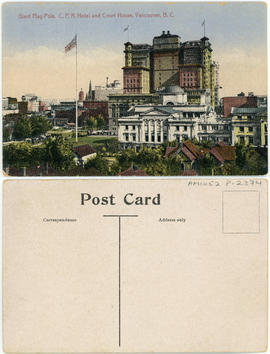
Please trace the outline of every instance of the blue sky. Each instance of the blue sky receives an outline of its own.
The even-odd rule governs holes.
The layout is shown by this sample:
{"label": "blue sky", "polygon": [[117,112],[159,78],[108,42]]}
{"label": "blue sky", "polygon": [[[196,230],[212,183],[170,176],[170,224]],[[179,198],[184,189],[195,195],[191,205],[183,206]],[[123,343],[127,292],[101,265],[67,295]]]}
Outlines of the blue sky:
{"label": "blue sky", "polygon": [[[27,66],[25,61],[20,62],[20,57],[30,55],[36,65],[40,61],[40,72],[46,70],[50,76],[50,66],[45,67],[43,62],[38,55],[38,48],[47,48],[47,62],[53,61],[57,56],[54,52],[62,52],[66,44],[73,38],[74,34],[78,34],[79,51],[81,67],[90,65],[88,73],[85,68],[81,72],[80,84],[85,86],[91,77],[96,85],[102,84],[101,77],[96,74],[93,69],[94,64],[87,64],[96,60],[96,67],[102,62],[107,63],[107,72],[103,74],[104,77],[114,75],[122,76],[121,69],[115,66],[123,63],[123,44],[127,39],[127,33],[122,30],[129,24],[129,38],[131,42],[137,43],[141,42],[151,44],[154,36],[160,35],[162,30],[169,30],[174,34],[180,35],[182,41],[201,38],[203,33],[201,23],[205,18],[206,26],[206,34],[210,39],[214,52],[214,58],[225,65],[221,70],[221,75],[225,80],[224,91],[230,93],[233,89],[229,83],[229,62],[237,67],[241,67],[239,61],[241,60],[243,71],[247,63],[246,72],[254,71],[256,66],[259,71],[250,77],[253,82],[240,79],[244,86],[242,90],[251,90],[254,84],[254,91],[266,91],[266,5],[262,2],[249,2],[213,3],[205,2],[191,3],[155,2],[145,3],[139,2],[131,3],[52,3],[44,2],[42,3],[5,3],[2,8],[3,68],[4,80],[3,87],[4,93],[11,95],[15,81],[11,79],[9,85],[4,85],[11,70],[11,65],[26,65],[25,71],[31,79],[31,66]],[[138,13],[172,13],[174,17],[168,18],[120,18],[60,19],[65,13],[108,14],[120,13],[133,14]],[[20,15],[32,15],[33,13],[42,14],[52,14],[57,18],[33,19],[19,19]],[[34,88],[30,91],[40,90],[37,94],[50,97],[49,87],[39,88],[33,77]],[[255,84],[253,77],[264,76],[264,81]],[[72,93],[64,86],[62,92],[65,97]],[[104,51],[102,56],[97,57],[99,49]],[[14,95],[19,94],[18,89],[14,87]],[[110,63],[110,53],[112,53],[112,60]],[[34,73],[38,72],[37,66]],[[118,52],[119,62],[116,55]]]}

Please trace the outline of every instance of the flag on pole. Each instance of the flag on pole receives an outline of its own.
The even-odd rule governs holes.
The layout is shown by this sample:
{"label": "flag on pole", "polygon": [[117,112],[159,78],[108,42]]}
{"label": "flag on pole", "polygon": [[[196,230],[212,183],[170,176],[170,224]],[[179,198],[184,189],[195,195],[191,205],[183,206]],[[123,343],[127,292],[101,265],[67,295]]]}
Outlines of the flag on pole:
{"label": "flag on pole", "polygon": [[65,53],[66,53],[76,46],[77,44],[77,35],[75,35],[75,36],[69,44],[65,46]]}
{"label": "flag on pole", "polygon": [[124,28],[123,32],[127,31],[129,29],[129,25],[125,28]]}
{"label": "flag on pole", "polygon": [[201,25],[202,26],[206,25],[205,24],[205,18]]}

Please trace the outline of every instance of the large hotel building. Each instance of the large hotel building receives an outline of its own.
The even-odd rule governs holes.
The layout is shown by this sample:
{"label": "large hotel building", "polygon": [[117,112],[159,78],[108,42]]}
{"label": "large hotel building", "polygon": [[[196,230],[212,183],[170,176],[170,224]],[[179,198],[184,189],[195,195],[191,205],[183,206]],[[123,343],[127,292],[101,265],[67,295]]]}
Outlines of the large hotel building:
{"label": "large hotel building", "polygon": [[189,41],[181,43],[179,36],[164,31],[161,35],[153,38],[153,45],[145,44],[133,44],[129,42],[125,43],[125,65],[123,69],[124,94],[145,94],[154,93],[159,90],[170,85],[178,85],[186,90],[188,94],[188,99],[190,103],[195,103],[199,102],[202,91],[209,90],[211,97],[211,105],[214,108],[218,99],[218,65],[212,61],[212,49],[208,38],[204,37],[199,40]]}
{"label": "large hotel building", "polygon": [[176,85],[185,90],[187,96],[188,104],[200,104],[201,95],[205,95],[210,96],[211,104],[214,110],[219,101],[218,92],[219,87],[218,78],[218,65],[212,59],[212,49],[208,38],[204,37],[199,40],[181,42],[181,38],[177,35],[163,31],[161,35],[154,37],[152,45],[146,43],[134,44],[128,41],[124,45],[125,64],[123,68],[123,94],[113,94],[109,96],[109,115],[110,129],[116,132],[119,118],[127,115],[129,110],[133,105],[140,104],[158,104],[160,99],[159,92],[172,85]]}

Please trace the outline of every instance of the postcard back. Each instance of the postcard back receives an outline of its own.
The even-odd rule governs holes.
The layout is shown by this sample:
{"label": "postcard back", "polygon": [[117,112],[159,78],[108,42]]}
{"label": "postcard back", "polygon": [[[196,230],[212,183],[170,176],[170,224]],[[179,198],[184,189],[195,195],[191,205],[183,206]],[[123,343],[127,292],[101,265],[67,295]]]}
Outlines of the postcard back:
{"label": "postcard back", "polygon": [[35,352],[46,353],[119,352],[253,352],[266,350],[267,342],[267,181],[255,179],[226,179],[98,180],[9,180],[4,183],[3,220],[3,328],[4,350],[8,352],[28,353]]}

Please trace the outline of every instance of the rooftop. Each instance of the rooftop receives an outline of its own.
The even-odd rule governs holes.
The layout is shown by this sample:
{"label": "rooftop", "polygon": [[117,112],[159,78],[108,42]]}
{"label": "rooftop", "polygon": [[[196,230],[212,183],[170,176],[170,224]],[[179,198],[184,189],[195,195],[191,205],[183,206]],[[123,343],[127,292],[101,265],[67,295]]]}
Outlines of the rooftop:
{"label": "rooftop", "polygon": [[86,144],[85,145],[81,145],[79,146],[73,147],[73,151],[81,157],[82,157],[93,154],[94,153],[96,153],[96,150],[91,147],[90,145]]}

